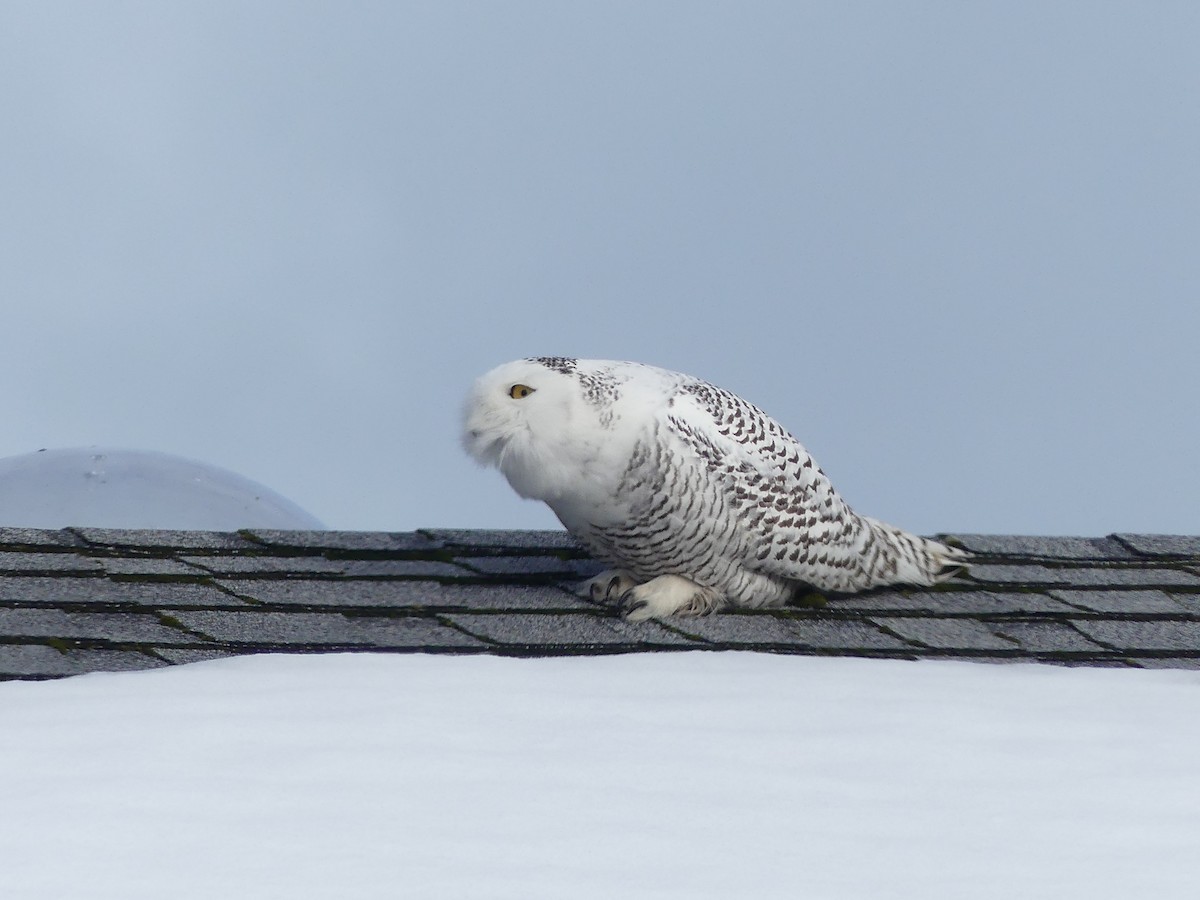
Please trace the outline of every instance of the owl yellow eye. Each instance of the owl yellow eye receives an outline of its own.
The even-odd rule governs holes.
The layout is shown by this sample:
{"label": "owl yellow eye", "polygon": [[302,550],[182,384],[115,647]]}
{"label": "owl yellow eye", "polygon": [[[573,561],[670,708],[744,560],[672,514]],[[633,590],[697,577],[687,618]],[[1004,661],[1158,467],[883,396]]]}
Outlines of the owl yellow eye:
{"label": "owl yellow eye", "polygon": [[514,384],[509,391],[509,396],[514,399],[523,399],[535,392],[535,389],[523,384]]}

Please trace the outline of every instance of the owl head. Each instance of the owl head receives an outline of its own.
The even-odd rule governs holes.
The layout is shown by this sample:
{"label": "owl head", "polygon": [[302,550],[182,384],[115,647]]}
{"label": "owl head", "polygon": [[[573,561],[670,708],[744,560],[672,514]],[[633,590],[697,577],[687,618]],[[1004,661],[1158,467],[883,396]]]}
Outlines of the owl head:
{"label": "owl head", "polygon": [[560,360],[558,365],[547,365],[545,361],[528,359],[503,364],[480,377],[471,388],[464,407],[462,442],[467,453],[482,465],[498,467],[520,496],[551,502],[565,491],[588,455],[588,431],[596,429],[594,412],[590,415],[571,365],[574,361]]}
{"label": "owl head", "polygon": [[497,466],[520,495],[548,502],[562,518],[565,505],[609,502],[627,468],[637,443],[653,428],[671,400],[672,389],[683,376],[640,363],[555,357],[540,357],[506,363],[478,378],[468,396],[464,413],[463,444],[468,453],[483,465]]}

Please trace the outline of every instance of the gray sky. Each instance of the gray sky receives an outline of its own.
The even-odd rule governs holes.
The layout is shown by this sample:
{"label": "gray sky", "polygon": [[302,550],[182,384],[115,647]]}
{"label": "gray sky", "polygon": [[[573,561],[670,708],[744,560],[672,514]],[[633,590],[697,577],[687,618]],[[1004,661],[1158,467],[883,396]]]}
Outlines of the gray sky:
{"label": "gray sky", "polygon": [[4,309],[1,455],[90,444],[168,451],[229,468],[272,487],[336,528],[556,527],[554,516],[467,461],[456,442],[461,398],[474,375],[527,354],[637,359],[709,378],[765,408],[803,440],[854,508],[915,530],[1041,533],[1200,532],[1200,53],[1200,5],[1193,2],[771,3],[645,2],[9,2],[0,5],[0,295]]}

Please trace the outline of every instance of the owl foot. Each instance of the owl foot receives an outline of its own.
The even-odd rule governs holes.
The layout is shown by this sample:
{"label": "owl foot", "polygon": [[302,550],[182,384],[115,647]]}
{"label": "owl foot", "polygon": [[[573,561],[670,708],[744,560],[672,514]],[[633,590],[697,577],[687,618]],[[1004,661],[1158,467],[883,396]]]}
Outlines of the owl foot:
{"label": "owl foot", "polygon": [[637,622],[664,616],[677,615],[693,616],[709,614],[723,607],[725,603],[723,595],[717,590],[702,586],[686,578],[675,575],[662,575],[643,584],[630,587],[621,594],[618,601],[619,612],[626,621]]}
{"label": "owl foot", "polygon": [[616,604],[623,595],[636,586],[637,582],[630,573],[624,570],[617,569],[605,571],[594,577],[581,583],[576,589],[580,595],[591,600],[595,603],[609,605]]}

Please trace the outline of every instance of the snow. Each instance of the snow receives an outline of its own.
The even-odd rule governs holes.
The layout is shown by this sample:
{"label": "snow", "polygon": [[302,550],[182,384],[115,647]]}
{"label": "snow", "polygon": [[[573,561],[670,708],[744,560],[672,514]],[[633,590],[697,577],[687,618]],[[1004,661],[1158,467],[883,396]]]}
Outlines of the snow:
{"label": "snow", "polygon": [[879,898],[1192,897],[1200,877],[1200,672],[786,657],[731,652],[524,660],[481,657],[358,655],[246,657],[160,670],[0,685],[0,863],[7,898],[158,898],[634,897]]}
{"label": "snow", "polygon": [[5,526],[52,528],[75,526],[201,530],[236,530],[240,528],[321,529],[321,522],[271,489],[235,473],[208,464],[168,454],[149,451],[92,447],[44,450],[0,459],[0,508]]}

